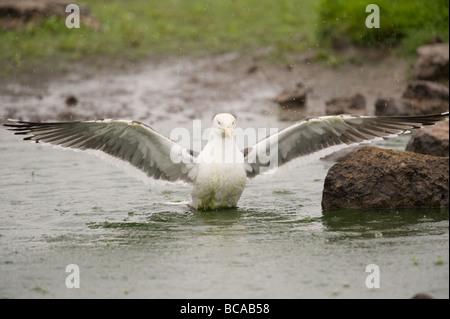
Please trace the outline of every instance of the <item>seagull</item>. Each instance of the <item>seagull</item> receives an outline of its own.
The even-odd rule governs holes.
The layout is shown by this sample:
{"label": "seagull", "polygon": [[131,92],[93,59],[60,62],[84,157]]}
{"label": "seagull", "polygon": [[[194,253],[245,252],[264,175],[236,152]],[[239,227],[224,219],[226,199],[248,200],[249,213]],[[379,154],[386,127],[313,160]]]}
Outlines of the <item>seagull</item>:
{"label": "seagull", "polygon": [[306,119],[298,122],[257,142],[253,145],[242,150],[238,148],[235,137],[236,120],[233,115],[226,113],[217,114],[213,120],[209,138],[203,150],[198,154],[160,134],[152,128],[138,121],[102,119],[104,120],[37,123],[19,120],[9,120],[4,126],[19,135],[27,135],[24,139],[53,145],[65,148],[99,152],[111,157],[128,163],[145,173],[148,177],[173,182],[181,181],[192,185],[191,200],[189,206],[196,210],[216,210],[236,207],[248,179],[265,174],[289,163],[294,164],[300,160],[310,158],[320,158],[346,146],[397,136],[426,125],[432,125],[449,116],[449,112],[437,114],[416,116],[400,116],[394,117],[347,115],[324,116]]}

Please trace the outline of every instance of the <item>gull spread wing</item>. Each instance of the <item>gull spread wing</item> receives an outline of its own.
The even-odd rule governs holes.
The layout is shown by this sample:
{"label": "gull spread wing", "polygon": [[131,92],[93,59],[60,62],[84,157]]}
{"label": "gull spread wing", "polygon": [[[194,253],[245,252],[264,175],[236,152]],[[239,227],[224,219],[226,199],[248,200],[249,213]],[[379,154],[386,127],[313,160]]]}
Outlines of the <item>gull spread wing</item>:
{"label": "gull spread wing", "polygon": [[69,148],[88,151],[93,150],[102,152],[126,162],[146,173],[148,177],[170,181],[177,181],[192,182],[192,177],[193,159],[190,151],[158,133],[150,127],[137,121],[114,120],[81,121],[73,122],[39,123],[13,120],[8,124],[4,124],[10,130],[20,135],[30,135],[23,139],[38,142],[42,142]]}
{"label": "gull spread wing", "polygon": [[[425,125],[432,125],[448,116],[448,111],[447,113],[419,116],[384,117],[348,115],[326,116],[314,118],[301,121],[275,134],[271,135],[249,148],[244,150],[248,178],[253,177],[261,173],[263,169],[271,166],[276,161],[276,168],[297,159],[312,158],[319,158],[347,146],[396,136],[412,129],[419,128]],[[263,157],[271,160],[260,160]]]}

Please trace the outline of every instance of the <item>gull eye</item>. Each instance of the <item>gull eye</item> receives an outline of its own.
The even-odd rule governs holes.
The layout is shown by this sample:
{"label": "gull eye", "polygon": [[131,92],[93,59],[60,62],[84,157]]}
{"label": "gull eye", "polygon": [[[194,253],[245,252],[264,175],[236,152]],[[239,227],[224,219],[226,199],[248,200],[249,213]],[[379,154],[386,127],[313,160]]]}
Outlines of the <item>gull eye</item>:
{"label": "gull eye", "polygon": [[235,122],[233,121],[232,125],[235,125]]}
{"label": "gull eye", "polygon": [[218,121],[218,124],[221,125],[221,123],[222,122]]}

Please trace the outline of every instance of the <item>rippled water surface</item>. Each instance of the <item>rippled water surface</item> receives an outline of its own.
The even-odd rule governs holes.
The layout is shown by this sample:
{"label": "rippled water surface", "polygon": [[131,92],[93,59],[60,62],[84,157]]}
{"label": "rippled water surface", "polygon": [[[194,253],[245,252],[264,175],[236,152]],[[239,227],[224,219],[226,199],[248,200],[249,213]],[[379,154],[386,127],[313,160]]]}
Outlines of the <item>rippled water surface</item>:
{"label": "rippled water surface", "polygon": [[[323,214],[320,205],[324,178],[332,164],[320,161],[264,178],[249,181],[237,209],[217,212],[192,212],[183,202],[189,200],[190,190],[188,186],[154,182],[147,185],[92,156],[79,152],[64,151],[22,141],[1,128],[0,134],[0,296],[4,298],[70,298],[74,297],[161,298],[409,298],[418,293],[427,293],[437,298],[449,298],[449,209],[435,210],[341,211]],[[68,289],[65,284],[68,264],[77,264],[80,270],[80,288]],[[380,288],[368,289],[365,284],[368,264],[378,265],[380,272]],[[407,141],[401,137],[384,146],[402,149]]]}

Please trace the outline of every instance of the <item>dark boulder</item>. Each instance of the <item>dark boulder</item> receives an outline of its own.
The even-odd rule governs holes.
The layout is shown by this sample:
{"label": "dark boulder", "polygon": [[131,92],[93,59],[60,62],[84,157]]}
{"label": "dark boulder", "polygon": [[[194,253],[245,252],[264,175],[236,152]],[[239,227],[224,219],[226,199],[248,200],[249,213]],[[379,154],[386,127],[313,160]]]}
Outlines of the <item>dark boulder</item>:
{"label": "dark boulder", "polygon": [[78,98],[74,95],[68,95],[65,100],[66,106],[71,107],[73,107],[77,105],[78,103]]}
{"label": "dark boulder", "polygon": [[402,97],[409,114],[414,115],[418,115],[438,113],[448,111],[449,107],[449,88],[443,84],[427,81],[417,80],[409,83]]}
{"label": "dark boulder", "polygon": [[378,116],[405,116],[410,115],[409,111],[407,109],[403,100],[398,98],[378,98],[376,102],[375,103],[375,115]]}
{"label": "dark boulder", "polygon": [[437,43],[434,44],[422,46],[417,49],[418,58],[416,61],[414,68],[414,76],[418,79],[428,80],[432,80],[447,79],[449,76],[449,43]]}
{"label": "dark boulder", "polygon": [[298,82],[295,87],[287,88],[281,91],[274,100],[282,107],[302,107],[306,105],[307,100],[307,96],[311,89],[307,87],[301,82]]}
{"label": "dark boulder", "polygon": [[375,209],[449,207],[449,158],[436,157],[408,152],[395,151],[366,146],[361,149],[352,156],[330,168],[326,177],[323,190],[322,205],[322,210],[345,209]]}
{"label": "dark boulder", "polygon": [[352,96],[336,97],[326,101],[326,115],[351,114],[367,114],[366,107],[366,99],[361,93],[357,93]]}
{"label": "dark boulder", "polygon": [[406,151],[435,156],[448,157],[449,155],[449,121],[442,121],[434,125],[425,127],[413,133],[406,147]]}
{"label": "dark boulder", "polygon": [[287,88],[283,90],[275,97],[274,101],[279,104],[279,110],[278,114],[279,120],[298,120],[303,118],[303,114],[306,112],[307,102],[307,95],[313,90],[306,86],[301,82],[300,82],[294,87]]}
{"label": "dark boulder", "polygon": [[382,116],[420,115],[438,113],[448,111],[449,107],[449,88],[442,84],[429,81],[415,80],[408,84],[401,98],[379,98],[375,104],[375,115]]}
{"label": "dark boulder", "polygon": [[403,98],[409,99],[424,100],[430,100],[435,99],[447,101],[447,105],[448,107],[449,93],[449,89],[447,86],[435,82],[419,80],[416,80],[409,83],[404,93],[403,94]]}

